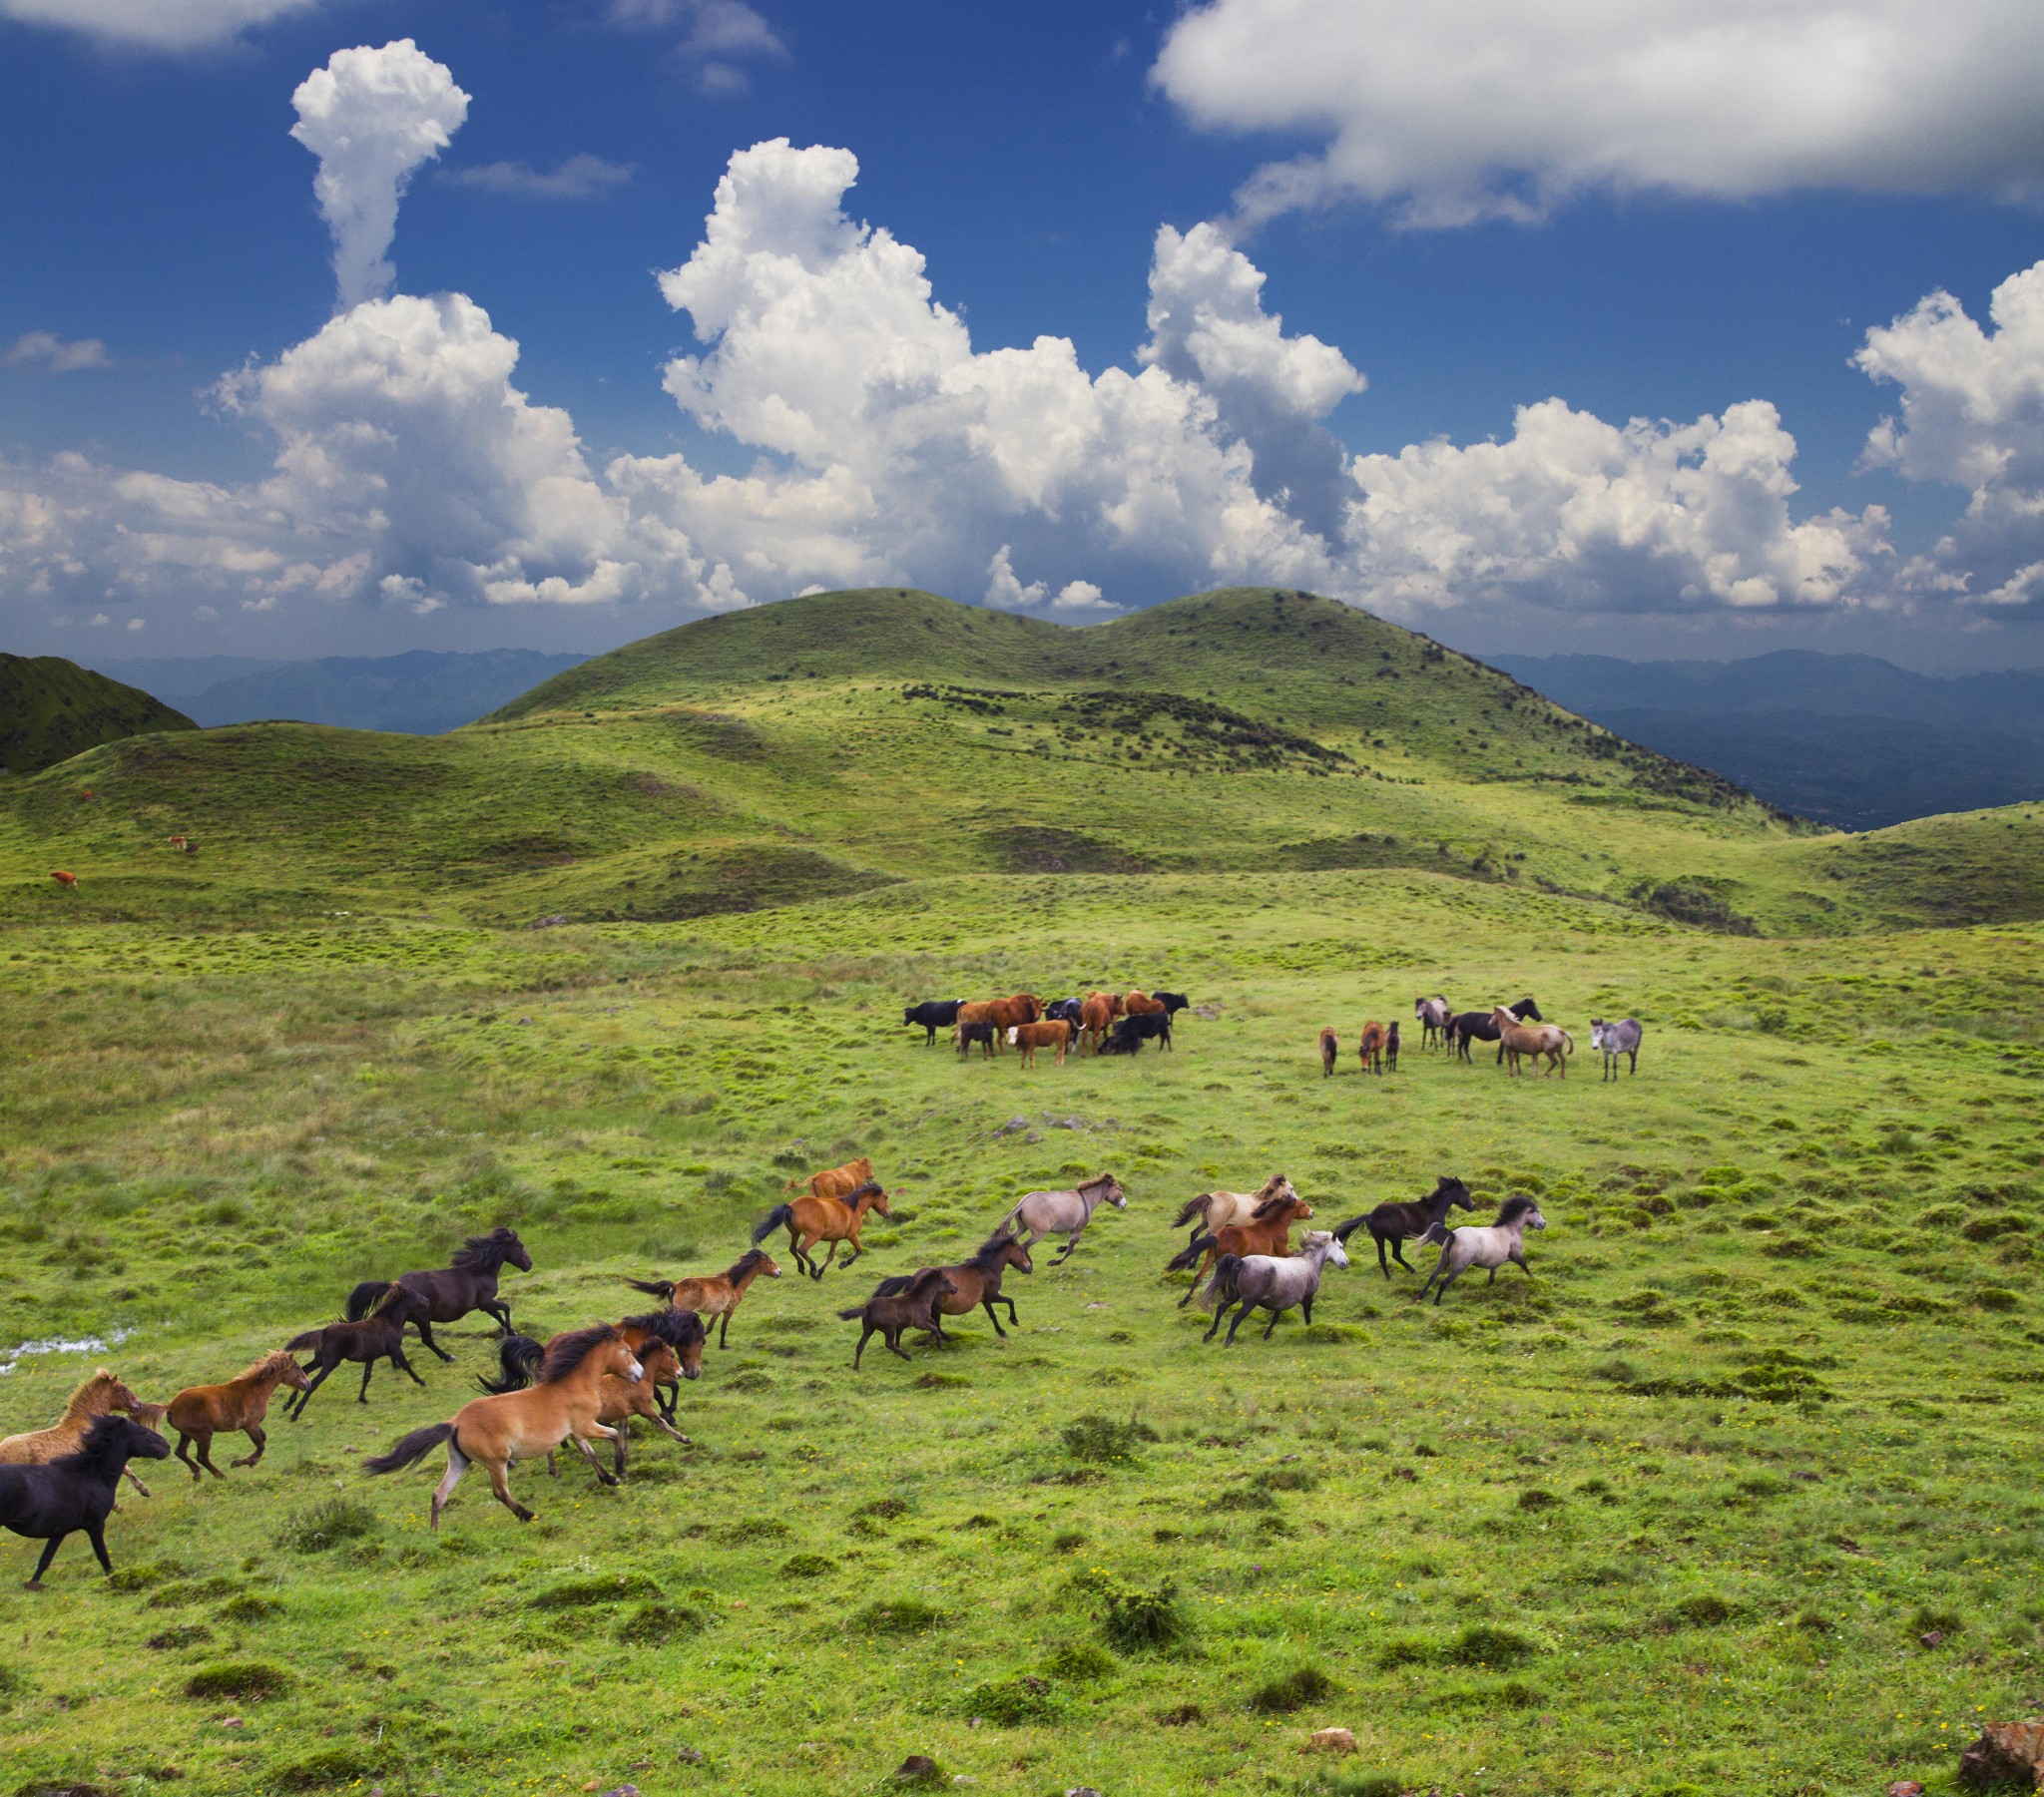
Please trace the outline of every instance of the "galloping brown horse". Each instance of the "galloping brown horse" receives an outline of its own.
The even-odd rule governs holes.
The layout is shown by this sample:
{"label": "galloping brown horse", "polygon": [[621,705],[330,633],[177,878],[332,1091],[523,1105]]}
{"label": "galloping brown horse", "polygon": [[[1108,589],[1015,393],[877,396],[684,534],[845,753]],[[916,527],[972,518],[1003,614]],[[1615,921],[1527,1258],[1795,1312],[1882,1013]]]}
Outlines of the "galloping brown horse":
{"label": "galloping brown horse", "polygon": [[[934,1336],[943,1341],[940,1316],[969,1314],[975,1307],[983,1307],[998,1336],[1006,1337],[994,1308],[996,1302],[1006,1305],[1011,1323],[1018,1323],[1013,1300],[1001,1293],[1003,1271],[1011,1267],[1025,1274],[1033,1272],[1032,1258],[1017,1238],[1001,1231],[991,1236],[969,1260],[935,1269],[947,1277],[950,1289],[941,1292],[932,1309]],[[874,1291],[875,1298],[906,1293],[928,1268],[913,1274],[883,1279]]]}
{"label": "galloping brown horse", "polygon": [[627,1279],[627,1283],[635,1289],[661,1297],[672,1309],[696,1312],[699,1316],[719,1322],[719,1346],[725,1346],[729,1322],[754,1279],[759,1276],[779,1277],[779,1268],[763,1249],[754,1246],[722,1274],[686,1277],[672,1281]]}
{"label": "galloping brown horse", "polygon": [[[188,1467],[195,1482],[201,1481],[200,1466],[223,1480],[225,1476],[210,1459],[211,1440],[218,1433],[243,1432],[254,1444],[252,1453],[230,1463],[234,1468],[253,1467],[262,1458],[267,1439],[261,1426],[273,1391],[279,1382],[302,1394],[311,1388],[289,1349],[278,1349],[258,1360],[234,1379],[219,1385],[186,1388],[171,1400],[166,1413],[170,1425],[180,1433],[176,1456]],[[197,1465],[189,1451],[193,1442],[198,1444]]]}
{"label": "galloping brown horse", "polygon": [[[655,1394],[656,1386],[676,1383],[683,1375],[682,1363],[674,1348],[658,1336],[648,1335],[643,1346],[633,1347],[641,1362],[642,1377],[635,1381],[607,1373],[601,1380],[597,1422],[614,1427],[613,1471],[621,1481],[626,1471],[630,1419],[643,1416],[684,1446],[695,1445],[670,1422]],[[529,1388],[554,1343],[542,1344],[520,1334],[502,1339],[498,1350],[503,1376],[499,1381],[480,1381],[485,1391],[495,1396]],[[549,1476],[557,1475],[554,1449],[546,1454]]]}
{"label": "galloping brown horse", "polygon": [[789,1191],[804,1187],[812,1197],[842,1197],[873,1178],[870,1157],[860,1156],[839,1166],[820,1170],[807,1175],[789,1179],[783,1188]]}
{"label": "galloping brown horse", "polygon": [[[875,1182],[869,1180],[842,1198],[807,1196],[776,1206],[753,1228],[752,1240],[756,1247],[778,1226],[785,1225],[794,1259],[810,1277],[819,1281],[843,1242],[850,1241],[852,1251],[845,1257],[847,1267],[864,1251],[857,1237],[868,1207],[887,1217],[891,1215],[885,1191]],[[831,1243],[829,1254],[819,1266],[812,1259],[808,1251],[821,1240]]]}
{"label": "galloping brown horse", "polygon": [[[81,1450],[92,1423],[98,1416],[122,1411],[134,1416],[145,1408],[135,1393],[109,1369],[99,1368],[73,1391],[58,1422],[47,1428],[10,1436],[0,1441],[0,1464],[41,1465]],[[149,1490],[130,1467],[124,1467],[123,1474],[142,1497],[150,1496]]]}
{"label": "galloping brown horse", "polygon": [[1184,1270],[1206,1257],[1180,1306],[1185,1308],[1216,1261],[1224,1254],[1281,1256],[1288,1254],[1288,1233],[1291,1222],[1312,1217],[1312,1207],[1287,1186],[1285,1192],[1258,1205],[1247,1223],[1224,1225],[1210,1234],[1197,1234],[1191,1243],[1168,1263],[1166,1271]]}

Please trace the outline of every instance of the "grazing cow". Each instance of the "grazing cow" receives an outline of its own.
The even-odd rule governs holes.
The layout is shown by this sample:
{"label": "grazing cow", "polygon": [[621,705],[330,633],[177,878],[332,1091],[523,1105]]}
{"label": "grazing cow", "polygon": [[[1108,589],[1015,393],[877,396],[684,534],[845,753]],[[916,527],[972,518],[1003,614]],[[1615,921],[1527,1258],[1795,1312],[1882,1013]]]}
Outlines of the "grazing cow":
{"label": "grazing cow", "polygon": [[995,1045],[997,1054],[1007,1029],[1040,1021],[1042,1014],[1041,1002],[1032,994],[1019,994],[1003,999],[961,1005],[955,1017],[956,1024],[989,1023],[996,1029]]}
{"label": "grazing cow", "polygon": [[186,849],[188,842],[188,837],[182,834],[178,834],[168,837],[168,845],[180,850]]}
{"label": "grazing cow", "polygon": [[1177,1013],[1190,1007],[1190,1000],[1187,994],[1158,991],[1150,996],[1163,1005],[1166,1015],[1175,1017]]}
{"label": "grazing cow", "polygon": [[1536,1063],[1544,1056],[1549,1065],[1541,1071],[1543,1078],[1557,1070],[1566,1078],[1566,1056],[1573,1053],[1573,1043],[1569,1033],[1557,1026],[1542,1024],[1531,1026],[1522,1025],[1510,1010],[1500,1007],[1492,1012],[1492,1022],[1500,1034],[1500,1055],[1507,1063],[1510,1074],[1518,1074],[1521,1055]]}
{"label": "grazing cow", "polygon": [[1036,1049],[1043,1047],[1055,1048],[1055,1065],[1062,1066],[1072,1037],[1072,1027],[1062,1019],[1012,1027],[1007,1032],[1007,1043],[1020,1049],[1022,1068],[1032,1067]]}
{"label": "grazing cow", "polygon": [[[1470,1060],[1469,1045],[1471,1041],[1498,1042],[1500,1036],[1491,1011],[1459,1014],[1450,1019],[1445,1034],[1446,1045],[1466,1063]],[[1536,1022],[1542,1021],[1541,1014],[1530,996],[1507,1008],[1515,1020],[1531,1019]],[[1504,1054],[1501,1046],[1497,1056],[1497,1063],[1502,1065]]]}
{"label": "grazing cow", "polygon": [[1396,1074],[1400,1048],[1399,1023],[1395,1019],[1388,1025],[1383,1047],[1383,1057],[1388,1070],[1391,1074]]}
{"label": "grazing cow", "polygon": [[1082,1039],[1091,1037],[1095,1054],[1104,1052],[1108,1035],[1113,1022],[1113,1013],[1107,1001],[1097,994],[1088,998],[1081,1007],[1080,1034]]}
{"label": "grazing cow", "polygon": [[51,870],[50,877],[63,888],[70,889],[76,889],[78,882],[76,874],[70,870]]}
{"label": "grazing cow", "polygon": [[1150,1015],[1170,1015],[1169,1010],[1162,1001],[1140,991],[1132,990],[1123,998],[1124,1015],[1131,1017]]}
{"label": "grazing cow", "polygon": [[1171,1020],[1167,1014],[1159,1013],[1123,1017],[1116,1025],[1102,1053],[1135,1055],[1144,1041],[1156,1040],[1161,1051],[1172,1047]]}
{"label": "grazing cow", "polygon": [[904,1009],[904,1027],[917,1026],[925,1028],[926,1036],[925,1047],[933,1046],[938,1028],[948,1028],[955,1024],[964,1001],[926,1001]]}
{"label": "grazing cow", "polygon": [[1089,1000],[1102,1000],[1108,1005],[1111,1019],[1119,1019],[1124,1013],[1125,1001],[1123,995],[1102,991],[1097,991],[1088,995]]}
{"label": "grazing cow", "polygon": [[1638,1052],[1644,1032],[1638,1020],[1631,1018],[1621,1021],[1592,1020],[1592,1048],[1603,1057],[1604,1079],[1616,1081],[1618,1057],[1624,1055],[1629,1058],[1631,1075],[1636,1075]]}
{"label": "grazing cow", "polygon": [[1381,1075],[1383,1050],[1386,1037],[1385,1025],[1376,1020],[1368,1020],[1363,1027],[1359,1043],[1359,1055],[1362,1073]]}
{"label": "grazing cow", "polygon": [[1415,999],[1414,1016],[1423,1026],[1422,1049],[1429,1048],[1442,1039],[1452,1015],[1450,1007],[1444,996],[1436,995],[1430,998],[1420,997]]}
{"label": "grazing cow", "polygon": [[1324,1028],[1319,1034],[1318,1043],[1324,1078],[1332,1076],[1335,1071],[1339,1050],[1338,1034],[1332,1028]]}
{"label": "grazing cow", "polygon": [[993,1058],[996,1053],[999,1033],[991,1022],[974,1023],[960,1023],[954,1030],[953,1036],[960,1059],[966,1058],[973,1043],[981,1045],[983,1059]]}

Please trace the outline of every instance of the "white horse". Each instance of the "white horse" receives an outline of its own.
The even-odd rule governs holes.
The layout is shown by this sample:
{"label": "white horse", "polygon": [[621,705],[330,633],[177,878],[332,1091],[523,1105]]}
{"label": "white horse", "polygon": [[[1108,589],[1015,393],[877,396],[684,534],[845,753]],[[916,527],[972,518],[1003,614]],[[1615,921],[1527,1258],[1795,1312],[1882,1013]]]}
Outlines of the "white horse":
{"label": "white horse", "polygon": [[1262,1206],[1277,1198],[1297,1197],[1288,1177],[1280,1173],[1273,1176],[1255,1193],[1216,1191],[1200,1194],[1187,1202],[1173,1222],[1173,1228],[1194,1224],[1194,1236],[1216,1233],[1223,1226],[1248,1224]]}
{"label": "white horse", "polygon": [[1111,1173],[1105,1173],[1072,1189],[1030,1191],[995,1225],[996,1231],[1007,1229],[1023,1241],[1026,1250],[1050,1233],[1068,1232],[1067,1243],[1049,1264],[1055,1266],[1071,1255],[1097,1207],[1103,1202],[1125,1210],[1127,1202],[1124,1189]]}
{"label": "white horse", "polygon": [[1616,1081],[1616,1065],[1620,1055],[1629,1057],[1630,1074],[1636,1075],[1638,1052],[1644,1031],[1638,1020],[1629,1018],[1621,1021],[1593,1020],[1591,1025],[1593,1050],[1603,1056],[1604,1079]]}
{"label": "white horse", "polygon": [[1446,1027],[1452,1015],[1451,1007],[1444,996],[1436,995],[1430,998],[1420,997],[1415,999],[1414,1018],[1423,1025],[1422,1050],[1438,1041],[1443,1041]]}
{"label": "white horse", "polygon": [[1214,1312],[1214,1321],[1203,1340],[1211,1342],[1230,1306],[1239,1305],[1224,1345],[1232,1345],[1241,1322],[1257,1307],[1273,1312],[1263,1337],[1268,1341],[1281,1313],[1297,1306],[1307,1325],[1325,1263],[1345,1268],[1349,1263],[1341,1243],[1329,1231],[1311,1231],[1302,1237],[1298,1254],[1285,1256],[1252,1255],[1222,1255],[1201,1297],[1202,1306]]}
{"label": "white horse", "polygon": [[1438,1262],[1420,1291],[1421,1300],[1439,1279],[1435,1297],[1436,1306],[1450,1284],[1473,1265],[1490,1269],[1488,1283],[1494,1283],[1498,1268],[1508,1262],[1518,1264],[1529,1279],[1531,1273],[1524,1256],[1523,1237],[1526,1229],[1545,1230],[1545,1221],[1534,1200],[1524,1196],[1508,1197],[1492,1225],[1465,1227],[1446,1232]]}

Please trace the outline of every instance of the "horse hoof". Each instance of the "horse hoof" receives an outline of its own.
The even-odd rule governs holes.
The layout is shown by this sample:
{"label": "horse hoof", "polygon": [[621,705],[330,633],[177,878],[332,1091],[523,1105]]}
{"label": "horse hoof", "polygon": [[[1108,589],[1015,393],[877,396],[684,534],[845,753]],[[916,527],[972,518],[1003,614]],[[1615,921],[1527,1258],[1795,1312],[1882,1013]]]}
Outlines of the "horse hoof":
{"label": "horse hoof", "polygon": [[31,1579],[24,1582],[23,1589],[31,1591],[41,1592],[45,1587],[41,1579]]}

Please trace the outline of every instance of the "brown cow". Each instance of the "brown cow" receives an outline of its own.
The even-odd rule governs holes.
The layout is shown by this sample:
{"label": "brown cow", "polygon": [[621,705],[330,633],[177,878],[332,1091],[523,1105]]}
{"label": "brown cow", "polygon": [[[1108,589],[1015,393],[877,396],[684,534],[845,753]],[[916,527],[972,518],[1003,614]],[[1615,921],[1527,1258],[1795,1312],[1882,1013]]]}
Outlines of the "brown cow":
{"label": "brown cow", "polygon": [[1125,1000],[1124,995],[1103,991],[1097,991],[1088,995],[1089,1001],[1097,999],[1107,1003],[1111,1019],[1118,1019],[1124,1014]]}
{"label": "brown cow", "polygon": [[1293,1191],[1259,1204],[1248,1223],[1225,1225],[1211,1234],[1200,1234],[1167,1264],[1167,1271],[1183,1270],[1194,1265],[1204,1253],[1206,1257],[1180,1307],[1187,1304],[1222,1254],[1288,1256],[1288,1233],[1291,1222],[1312,1217],[1312,1207]]}
{"label": "brown cow", "polygon": [[1062,1019],[1012,1027],[1006,1032],[1008,1044],[1019,1047],[1021,1054],[1021,1065],[1025,1068],[1032,1066],[1035,1050],[1040,1047],[1054,1047],[1056,1065],[1062,1066],[1072,1035],[1072,1026]]}
{"label": "brown cow", "polygon": [[67,889],[76,889],[78,882],[76,874],[69,870],[51,870],[50,877],[61,886]]}
{"label": "brown cow", "polygon": [[1123,999],[1125,1014],[1132,1017],[1136,1016],[1164,1014],[1168,1008],[1161,1000],[1137,990],[1131,990]]}
{"label": "brown cow", "polygon": [[869,1157],[862,1156],[841,1165],[789,1180],[783,1189],[789,1191],[803,1186],[816,1198],[845,1198],[851,1192],[872,1179],[872,1169]]}
{"label": "brown cow", "polygon": [[1113,1022],[1113,1013],[1106,998],[1094,994],[1081,1005],[1080,1038],[1092,1037],[1095,1054],[1101,1053]]}
{"label": "brown cow", "polygon": [[1008,1031],[1019,1026],[1036,1023],[1042,1019],[1042,1006],[1036,996],[1024,993],[997,1000],[961,1005],[954,1026],[953,1042],[961,1041],[960,1031],[965,1024],[988,1023],[995,1027],[995,1046],[998,1053]]}

